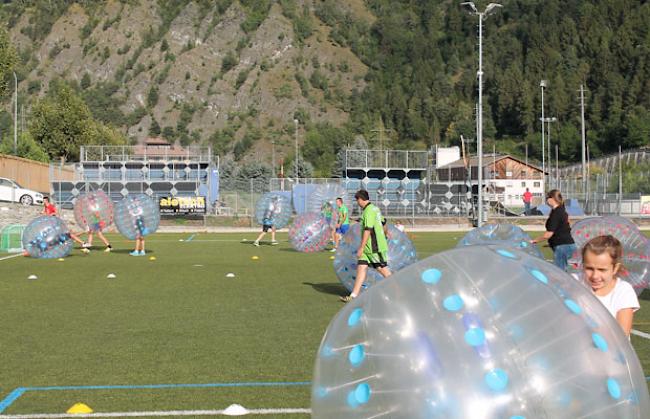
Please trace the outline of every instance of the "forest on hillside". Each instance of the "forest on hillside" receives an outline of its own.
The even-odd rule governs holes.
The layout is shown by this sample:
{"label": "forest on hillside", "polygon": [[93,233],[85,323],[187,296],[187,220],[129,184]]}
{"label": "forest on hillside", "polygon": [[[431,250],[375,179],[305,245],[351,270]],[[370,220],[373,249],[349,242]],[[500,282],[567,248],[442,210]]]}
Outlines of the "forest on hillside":
{"label": "forest on hillside", "polygon": [[[585,86],[587,140],[593,156],[614,152],[620,144],[624,149],[646,146],[650,133],[650,2],[642,0],[504,0],[502,8],[485,20],[483,27],[484,105],[484,135],[487,147],[523,156],[527,145],[530,158],[541,158],[541,101],[540,80],[546,80],[545,115],[558,118],[552,127],[552,142],[559,145],[560,159],[567,162],[578,161],[580,154],[580,84]],[[298,115],[305,132],[304,158],[312,164],[319,176],[328,176],[337,170],[337,152],[360,136],[371,146],[378,147],[377,130],[387,133],[383,147],[424,149],[437,145],[459,145],[461,135],[472,139],[475,135],[475,105],[477,98],[477,17],[469,14],[457,1],[437,0],[365,0],[364,5],[376,19],[371,22],[360,18],[342,6],[341,0],[316,0],[310,3],[310,14],[297,12],[293,36],[300,40],[309,37],[317,20],[330,27],[329,35],[331,42],[351,49],[368,67],[363,91],[354,91],[339,104],[349,115],[348,121],[338,125],[310,120],[310,115]],[[35,8],[44,23],[32,26],[37,33],[29,35],[37,42],[72,1],[32,1],[6,2],[3,8],[4,20],[11,26],[25,7]],[[239,0],[248,12],[245,31],[254,31],[266,17],[272,4],[278,2],[286,10],[298,10],[301,3],[293,0]],[[172,2],[160,0],[160,11],[167,11],[189,1]],[[303,81],[327,91],[327,79]],[[6,83],[12,75],[10,67],[0,66]],[[219,0],[219,8],[227,8],[234,0]],[[93,7],[94,1],[79,2],[85,7]],[[210,5],[203,0],[195,0],[205,8]],[[476,6],[482,10],[488,2],[479,2]],[[9,95],[5,94],[5,103],[9,106]],[[164,15],[161,22],[169,24]],[[48,110],[42,105],[36,109]]]}

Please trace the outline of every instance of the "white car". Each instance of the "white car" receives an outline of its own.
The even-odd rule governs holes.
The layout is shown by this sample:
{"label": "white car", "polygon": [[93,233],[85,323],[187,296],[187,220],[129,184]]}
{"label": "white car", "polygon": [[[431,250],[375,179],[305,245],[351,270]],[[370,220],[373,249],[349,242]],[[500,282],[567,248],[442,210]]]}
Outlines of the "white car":
{"label": "white car", "polygon": [[41,193],[31,190],[23,188],[14,181],[6,178],[0,178],[0,201],[19,202],[26,206],[35,204],[42,205],[43,203],[43,196]]}

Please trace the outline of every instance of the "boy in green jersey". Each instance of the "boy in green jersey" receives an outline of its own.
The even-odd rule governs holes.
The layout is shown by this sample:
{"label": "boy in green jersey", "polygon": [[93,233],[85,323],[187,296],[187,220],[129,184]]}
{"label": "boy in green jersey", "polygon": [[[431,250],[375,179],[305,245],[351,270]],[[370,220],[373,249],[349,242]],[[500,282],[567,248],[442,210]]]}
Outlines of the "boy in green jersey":
{"label": "boy in green jersey", "polygon": [[376,269],[384,278],[390,276],[392,272],[388,269],[387,258],[388,246],[385,229],[385,221],[378,207],[370,202],[368,192],[364,190],[360,190],[355,194],[355,198],[358,204],[363,210],[361,218],[361,244],[357,252],[357,273],[353,289],[351,294],[341,298],[342,301],[348,302],[357,297],[366,278],[367,272],[369,267]]}
{"label": "boy in green jersey", "polygon": [[346,234],[349,229],[349,212],[347,207],[339,196],[336,200],[338,209],[338,215],[336,227],[336,233],[334,237],[335,243],[335,247],[330,251],[335,252],[338,247],[341,237]]}

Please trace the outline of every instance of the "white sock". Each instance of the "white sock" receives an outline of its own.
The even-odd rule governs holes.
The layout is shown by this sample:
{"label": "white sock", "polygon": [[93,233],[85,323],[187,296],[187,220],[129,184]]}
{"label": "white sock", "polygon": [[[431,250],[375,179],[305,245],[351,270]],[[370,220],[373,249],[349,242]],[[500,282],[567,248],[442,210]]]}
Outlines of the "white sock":
{"label": "white sock", "polygon": [[356,298],[358,296],[354,293],[352,293],[350,295],[352,298]]}

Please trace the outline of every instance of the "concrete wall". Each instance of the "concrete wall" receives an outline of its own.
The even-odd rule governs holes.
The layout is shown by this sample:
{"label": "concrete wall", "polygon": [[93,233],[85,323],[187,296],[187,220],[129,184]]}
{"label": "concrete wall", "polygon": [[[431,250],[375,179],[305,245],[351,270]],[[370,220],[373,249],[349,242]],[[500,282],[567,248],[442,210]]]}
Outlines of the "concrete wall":
{"label": "concrete wall", "polygon": [[[49,195],[50,191],[50,165],[48,164],[9,155],[0,154],[0,177],[12,179],[25,188],[34,190]],[[74,173],[72,169],[56,167],[57,178],[61,180],[74,180]]]}

